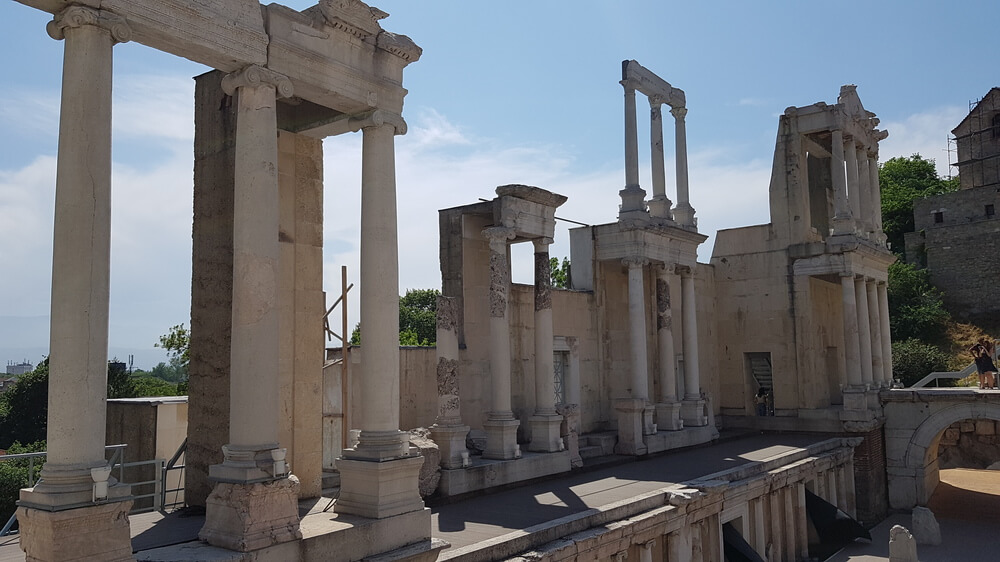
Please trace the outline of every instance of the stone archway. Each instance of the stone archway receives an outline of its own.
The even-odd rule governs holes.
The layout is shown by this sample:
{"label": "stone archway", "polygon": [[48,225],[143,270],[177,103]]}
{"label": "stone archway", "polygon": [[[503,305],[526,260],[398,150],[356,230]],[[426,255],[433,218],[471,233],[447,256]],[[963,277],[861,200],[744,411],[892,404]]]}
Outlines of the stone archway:
{"label": "stone archway", "polygon": [[[917,426],[910,436],[901,457],[896,457],[890,453],[887,459],[887,468],[889,475],[889,484],[890,506],[896,509],[909,509],[918,505],[925,505],[939,482],[938,453],[938,445],[945,429],[955,422],[972,419],[990,419],[1000,421],[1000,405],[980,403],[961,403],[945,407],[932,413]],[[901,438],[887,434],[889,440]]]}

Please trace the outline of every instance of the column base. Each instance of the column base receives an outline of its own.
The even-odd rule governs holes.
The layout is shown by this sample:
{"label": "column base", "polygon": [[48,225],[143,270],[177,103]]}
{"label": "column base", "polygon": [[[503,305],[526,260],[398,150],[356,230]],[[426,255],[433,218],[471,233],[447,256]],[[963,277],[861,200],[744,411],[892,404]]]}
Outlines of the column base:
{"label": "column base", "polygon": [[286,478],[266,482],[248,483],[217,482],[206,501],[206,516],[204,525],[199,533],[199,538],[212,545],[240,552],[248,552],[287,542],[302,539],[302,534],[299,526],[298,503],[299,481],[293,474]]}
{"label": "column base", "polygon": [[[54,470],[45,467],[42,474],[43,480],[33,487],[19,490],[19,506],[46,511],[57,511],[89,507],[95,504],[95,481],[90,470]],[[131,485],[118,483],[115,479],[105,476],[108,486],[106,499],[101,503],[126,501],[131,495]]]}
{"label": "column base", "polygon": [[672,202],[664,195],[659,195],[651,198],[647,203],[650,217],[654,222],[661,223],[673,222],[673,216],[671,212],[671,208]]}
{"label": "column base", "polygon": [[681,405],[681,416],[684,426],[689,427],[699,427],[708,425],[708,418],[705,414],[705,400],[699,399],[684,399]]}
{"label": "column base", "polygon": [[616,399],[614,404],[618,420],[618,441],[615,447],[615,454],[632,455],[643,455],[647,453],[647,448],[643,439],[644,431],[644,419],[647,408],[645,399],[630,399]]}
{"label": "column base", "polygon": [[579,432],[580,408],[578,404],[562,404],[557,406],[557,410],[563,417],[565,421],[561,425],[561,436],[563,440],[565,448],[570,454],[571,467],[583,467],[583,461],[579,451]]}
{"label": "column base", "polygon": [[341,493],[334,506],[334,511],[338,513],[351,514],[373,519],[382,519],[424,509],[424,504],[419,492],[419,473],[424,460],[415,450],[413,456],[378,462],[352,459],[338,459],[337,464],[341,477]]}
{"label": "column base", "polygon": [[20,529],[20,547],[25,552],[27,561],[52,562],[67,560],[97,560],[113,562],[133,560],[128,514],[132,505],[132,501],[118,501],[109,503],[59,511],[48,511],[21,506],[16,510]]}
{"label": "column base", "polygon": [[643,435],[654,435],[657,431],[657,427],[654,421],[654,417],[655,407],[647,403],[642,412],[642,427]]}
{"label": "column base", "polygon": [[483,425],[487,437],[486,448],[483,453],[483,459],[510,460],[520,457],[520,449],[516,437],[520,421],[512,417],[508,419],[488,419]]}
{"label": "column base", "polygon": [[672,402],[659,403],[655,405],[656,413],[656,423],[658,431],[677,431],[683,429],[684,423],[680,416],[682,403],[678,401]]}
{"label": "column base", "polygon": [[842,392],[844,410],[868,410],[868,401],[867,394],[864,387],[857,388],[849,387]]}
{"label": "column base", "polygon": [[416,454],[409,445],[409,434],[400,430],[380,431],[373,431],[361,430],[358,434],[358,441],[354,446],[343,451],[343,457],[349,459],[378,462],[408,457]]}
{"label": "column base", "polygon": [[675,222],[683,226],[696,226],[695,211],[693,207],[688,203],[678,203],[674,208],[672,212]]}
{"label": "column base", "polygon": [[563,419],[562,415],[536,415],[529,418],[528,422],[531,430],[531,440],[528,446],[528,451],[539,452],[557,452],[565,449],[565,447],[560,435],[560,431]]}
{"label": "column base", "polygon": [[449,469],[462,468],[468,456],[468,451],[466,447],[466,438],[470,430],[469,426],[461,425],[452,426],[435,424],[429,428],[431,437],[439,448],[442,468]]}
{"label": "column base", "polygon": [[290,468],[285,461],[287,450],[279,447],[275,444],[256,445],[247,447],[227,444],[222,447],[224,455],[223,463],[209,466],[209,480],[218,483],[245,484],[271,481],[284,478],[290,473]]}

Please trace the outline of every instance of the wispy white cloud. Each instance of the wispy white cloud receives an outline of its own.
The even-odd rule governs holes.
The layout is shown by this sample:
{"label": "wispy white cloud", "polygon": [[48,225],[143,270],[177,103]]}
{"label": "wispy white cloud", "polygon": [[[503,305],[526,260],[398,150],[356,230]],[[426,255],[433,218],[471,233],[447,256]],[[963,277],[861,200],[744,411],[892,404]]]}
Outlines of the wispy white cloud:
{"label": "wispy white cloud", "polygon": [[[945,106],[909,116],[900,121],[883,121],[878,128],[889,131],[889,136],[880,143],[880,161],[885,161],[893,157],[906,157],[917,154],[929,159],[934,159],[938,173],[943,176],[956,174],[957,170],[952,168],[949,172],[948,141],[951,129],[958,125],[968,112],[967,108],[956,106]],[[952,160],[956,159],[953,153]]]}

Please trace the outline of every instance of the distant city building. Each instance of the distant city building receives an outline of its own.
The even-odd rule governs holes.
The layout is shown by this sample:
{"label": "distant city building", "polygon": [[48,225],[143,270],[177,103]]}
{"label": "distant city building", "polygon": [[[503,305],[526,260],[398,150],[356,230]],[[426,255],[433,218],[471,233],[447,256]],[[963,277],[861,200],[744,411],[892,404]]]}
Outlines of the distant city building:
{"label": "distant city building", "polygon": [[905,234],[906,261],[928,269],[932,283],[943,291],[945,303],[951,313],[960,320],[984,323],[995,322],[994,316],[1000,311],[1000,288],[986,272],[994,271],[1000,263],[1000,222],[995,211],[1000,204],[1000,88],[994,87],[980,100],[971,106],[969,113],[952,132],[956,140],[960,190],[915,201],[914,206],[915,232]]}
{"label": "distant city building", "polygon": [[30,372],[34,369],[34,365],[25,361],[18,363],[9,360],[6,369],[6,374],[16,376],[25,374]]}

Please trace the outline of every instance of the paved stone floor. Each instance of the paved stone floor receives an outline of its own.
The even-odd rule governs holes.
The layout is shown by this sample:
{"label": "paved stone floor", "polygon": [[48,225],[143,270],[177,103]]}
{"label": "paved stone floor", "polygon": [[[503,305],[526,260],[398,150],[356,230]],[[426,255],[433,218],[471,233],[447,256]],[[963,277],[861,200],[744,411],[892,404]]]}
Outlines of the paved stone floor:
{"label": "paved stone floor", "polygon": [[[432,508],[433,535],[451,543],[453,547],[442,552],[442,559],[459,549],[540,523],[659,489],[672,487],[688,480],[751,462],[764,460],[822,440],[815,436],[786,434],[782,435],[754,435],[728,439],[714,445],[675,452],[637,461],[610,463],[601,467],[493,493],[484,494]],[[1000,522],[1000,471],[942,470],[942,481],[929,504],[941,523],[944,544],[938,547],[918,546],[921,562],[1000,560],[1000,549],[995,546],[996,531]],[[137,550],[195,540],[204,516],[181,517],[176,513],[165,518],[158,514],[144,514],[131,517],[134,546]],[[888,560],[888,531],[894,523],[909,526],[909,516],[895,515],[872,530],[873,544],[853,544],[830,559],[835,562]],[[24,561],[24,556],[17,544],[17,538],[0,539],[0,562]],[[329,501],[314,500],[301,504],[302,513],[320,511]]]}

